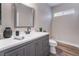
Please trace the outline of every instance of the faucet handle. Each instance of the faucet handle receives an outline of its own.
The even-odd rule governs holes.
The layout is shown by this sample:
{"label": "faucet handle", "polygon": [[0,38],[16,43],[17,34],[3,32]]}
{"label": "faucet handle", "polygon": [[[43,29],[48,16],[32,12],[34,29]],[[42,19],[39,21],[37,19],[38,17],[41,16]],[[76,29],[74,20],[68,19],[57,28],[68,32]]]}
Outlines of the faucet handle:
{"label": "faucet handle", "polygon": [[25,31],[26,34],[30,34],[31,28],[29,25],[27,28],[27,31]]}

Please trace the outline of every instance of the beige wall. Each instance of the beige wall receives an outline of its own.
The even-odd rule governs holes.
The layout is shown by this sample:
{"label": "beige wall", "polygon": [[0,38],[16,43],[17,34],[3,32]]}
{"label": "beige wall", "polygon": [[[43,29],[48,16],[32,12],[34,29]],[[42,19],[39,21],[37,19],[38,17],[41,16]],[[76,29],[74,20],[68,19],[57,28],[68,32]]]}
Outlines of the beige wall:
{"label": "beige wall", "polygon": [[[6,26],[7,28],[7,26],[12,28],[13,31],[14,29],[14,14],[12,4],[8,3],[3,3],[2,6],[2,25],[0,27],[1,31],[0,29],[0,32],[2,35],[5,28]],[[2,36],[1,35],[1,37],[2,37]]]}
{"label": "beige wall", "polygon": [[[39,28],[39,27],[43,27],[43,30],[45,30],[49,32],[50,33],[51,33],[50,30],[52,29],[50,29],[51,15],[51,10],[49,6],[47,5],[49,4],[45,4],[41,3],[42,4],[38,3],[40,4],[35,4],[30,7],[33,7],[35,10],[35,20],[34,25],[36,30],[40,29]],[[3,3],[2,6],[3,6],[2,9],[2,24],[1,27],[2,27],[1,31],[2,29],[1,33],[3,33],[4,28],[8,26],[12,27],[12,30],[15,31],[14,24],[14,9],[13,4],[7,3]],[[23,31],[27,30],[25,29],[27,28],[21,28],[18,30]]]}
{"label": "beige wall", "polygon": [[[3,32],[6,26],[7,27],[11,27],[14,32],[16,30],[14,26],[15,15],[13,14],[15,13],[14,9],[15,9],[13,4],[11,3],[2,3],[2,25],[0,25],[0,33],[4,33]],[[17,30],[21,31],[25,31],[27,29],[25,28],[20,28]],[[2,35],[1,34],[1,36],[2,36]]]}
{"label": "beige wall", "polygon": [[13,30],[14,28],[14,11],[12,5],[13,4],[7,3],[3,3],[2,6],[2,27],[3,29],[8,26],[12,28]]}
{"label": "beige wall", "polygon": [[45,30],[51,34],[50,23],[51,25],[51,9],[47,3],[39,3],[34,5],[35,13],[35,29],[38,30],[39,30],[39,26],[40,27],[44,28],[42,29]]}
{"label": "beige wall", "polygon": [[57,12],[63,11],[71,9],[74,9],[75,10],[75,14],[68,15],[57,17],[53,17],[52,22],[52,36],[53,38],[54,36],[55,40],[66,43],[79,47],[79,4],[62,4],[56,7],[52,8],[52,14],[56,13]]}

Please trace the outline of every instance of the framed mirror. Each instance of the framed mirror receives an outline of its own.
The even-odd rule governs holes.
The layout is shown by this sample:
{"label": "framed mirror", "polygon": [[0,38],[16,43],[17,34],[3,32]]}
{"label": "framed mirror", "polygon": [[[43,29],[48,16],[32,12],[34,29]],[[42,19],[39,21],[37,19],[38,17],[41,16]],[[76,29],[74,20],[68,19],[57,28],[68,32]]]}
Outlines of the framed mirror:
{"label": "framed mirror", "polygon": [[16,15],[15,26],[17,28],[25,28],[30,26],[31,27],[35,26],[34,25],[34,9],[25,5],[20,3],[16,3],[15,5],[16,11],[15,9],[16,13],[15,11]]}
{"label": "framed mirror", "polygon": [[0,2],[0,26],[2,22],[1,16],[1,12],[2,4]]}

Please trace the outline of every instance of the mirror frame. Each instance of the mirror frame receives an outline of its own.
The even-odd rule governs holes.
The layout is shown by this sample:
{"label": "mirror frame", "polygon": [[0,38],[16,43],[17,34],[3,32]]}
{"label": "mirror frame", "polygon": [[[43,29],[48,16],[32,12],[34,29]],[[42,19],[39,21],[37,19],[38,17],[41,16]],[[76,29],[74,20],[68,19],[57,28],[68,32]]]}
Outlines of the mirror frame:
{"label": "mirror frame", "polygon": [[0,3],[0,25],[2,25],[2,3]]}
{"label": "mirror frame", "polygon": [[[33,26],[19,26],[15,25],[17,24],[17,11],[15,3],[14,4],[14,20],[15,18],[14,23],[14,27],[17,28],[25,28],[30,27],[34,27],[34,23],[35,17],[35,9],[33,8],[32,7],[33,11]],[[27,7],[28,7],[28,6],[27,5]],[[30,6],[30,8],[31,8],[31,7]]]}

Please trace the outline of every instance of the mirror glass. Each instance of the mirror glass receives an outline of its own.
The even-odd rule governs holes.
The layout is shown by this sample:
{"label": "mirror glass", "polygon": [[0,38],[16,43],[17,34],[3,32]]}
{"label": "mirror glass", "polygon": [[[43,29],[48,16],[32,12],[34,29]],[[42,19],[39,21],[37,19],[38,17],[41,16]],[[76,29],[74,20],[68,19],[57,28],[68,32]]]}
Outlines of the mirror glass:
{"label": "mirror glass", "polygon": [[20,28],[24,27],[24,28],[29,26],[31,27],[35,26],[33,25],[34,23],[34,17],[33,12],[34,14],[34,9],[25,5],[20,3],[17,3],[15,4],[16,8],[16,27]]}

